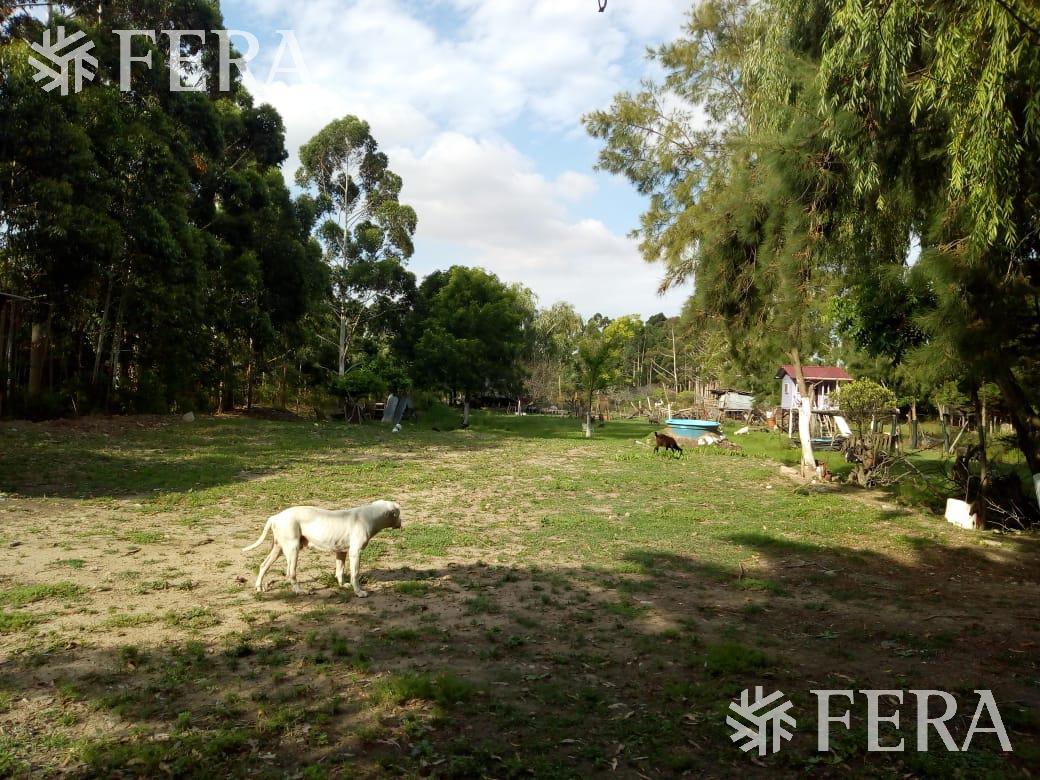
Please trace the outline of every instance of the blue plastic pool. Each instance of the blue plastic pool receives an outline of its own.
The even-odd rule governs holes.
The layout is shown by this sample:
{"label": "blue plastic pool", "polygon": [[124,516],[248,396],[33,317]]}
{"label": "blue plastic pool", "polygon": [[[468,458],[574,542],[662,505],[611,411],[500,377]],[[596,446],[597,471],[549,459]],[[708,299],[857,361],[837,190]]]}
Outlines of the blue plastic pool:
{"label": "blue plastic pool", "polygon": [[695,437],[708,432],[719,432],[721,429],[721,424],[715,421],[701,420],[669,419],[665,422],[677,435]]}

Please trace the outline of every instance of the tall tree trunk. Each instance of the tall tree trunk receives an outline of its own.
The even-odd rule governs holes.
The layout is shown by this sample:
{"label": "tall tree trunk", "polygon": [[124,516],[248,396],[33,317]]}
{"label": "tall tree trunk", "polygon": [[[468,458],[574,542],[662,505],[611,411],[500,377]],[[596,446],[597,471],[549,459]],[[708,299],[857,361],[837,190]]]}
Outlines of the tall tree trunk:
{"label": "tall tree trunk", "polygon": [[341,379],[345,373],[346,353],[347,345],[346,341],[347,323],[345,310],[341,303],[340,312],[338,354],[338,375]]}
{"label": "tall tree trunk", "polygon": [[470,420],[470,401],[467,393],[464,403],[463,425],[468,427]]}
{"label": "tall tree trunk", "polygon": [[287,409],[287,402],[288,386],[287,371],[288,365],[287,361],[283,361],[278,397],[277,406],[278,409],[283,411]]}
{"label": "tall tree trunk", "polygon": [[798,422],[801,453],[801,472],[803,476],[808,476],[815,472],[816,461],[812,447],[811,432],[812,397],[805,379],[800,357],[799,349],[792,349],[790,355],[795,370],[797,387],[801,399]]}
{"label": "tall tree trunk", "polygon": [[49,307],[46,325],[47,341],[46,357],[47,369],[47,387],[50,392],[54,392],[54,361],[53,334],[53,307]]}
{"label": "tall tree trunk", "polygon": [[[295,413],[299,414],[301,405],[303,386],[303,382],[299,380],[297,387],[297,392],[295,408]],[[302,378],[303,373],[302,370],[302,360],[298,362],[298,376]]]}
{"label": "tall tree trunk", "polygon": [[121,354],[123,331],[123,325],[128,294],[128,285],[124,285],[120,295],[114,327],[112,335],[110,362],[111,370],[111,389],[119,390],[121,374]]}
{"label": "tall tree trunk", "polygon": [[14,359],[14,340],[17,321],[17,304],[13,301],[10,302],[10,312],[5,350],[7,371],[6,390],[7,397],[10,398],[13,389],[14,377],[16,369]]}
{"label": "tall tree trunk", "polygon": [[[340,316],[338,375],[341,379],[345,375],[347,344],[347,323],[346,319],[345,294],[341,289],[341,298],[339,302]],[[344,204],[340,215],[343,221],[342,228],[343,241],[342,245],[343,251],[343,269],[347,268],[348,262],[346,254],[347,249],[350,245],[349,215]],[[350,203],[349,188],[351,177],[346,175],[343,179],[342,190],[343,204]]]}
{"label": "tall tree trunk", "polygon": [[234,412],[234,365],[232,357],[228,354],[224,363],[223,374],[219,403],[218,407],[220,412],[225,413]]}
{"label": "tall tree trunk", "polygon": [[252,348],[252,340],[250,340],[250,354],[247,366],[246,379],[247,383],[246,394],[246,407],[247,411],[251,411],[253,406],[255,371],[255,354]]}
{"label": "tall tree trunk", "polygon": [[30,361],[28,389],[28,394],[31,399],[38,398],[43,389],[43,380],[49,337],[47,322],[34,321],[31,326]]}
{"label": "tall tree trunk", "polygon": [[984,423],[985,415],[985,403],[981,400],[978,387],[973,385],[971,389],[971,398],[976,415],[979,445],[980,484],[979,499],[975,506],[978,527],[984,527],[985,521],[987,504],[986,499],[990,485],[990,480],[987,447],[987,440]]}
{"label": "tall tree trunk", "polygon": [[1009,368],[1005,369],[996,376],[996,383],[1000,389],[1014,429],[1019,448],[1023,453],[1032,476],[1034,491],[1039,505],[1040,503],[1040,418]]}
{"label": "tall tree trunk", "polygon": [[592,438],[593,434],[592,417],[592,405],[594,390],[590,389],[587,400],[586,412],[585,433],[585,438]]}
{"label": "tall tree trunk", "polygon": [[95,346],[95,358],[92,376],[92,385],[96,386],[98,382],[105,340],[107,333],[114,282],[114,273],[109,274],[109,282],[107,292],[97,339]]}
{"label": "tall tree trunk", "polygon": [[[9,312],[12,308],[5,300],[0,307],[0,347],[4,347],[6,340]],[[9,375],[10,367],[8,364],[6,349],[0,349],[0,376],[5,377]],[[4,403],[7,399],[7,381],[0,388],[0,416],[2,416]]]}
{"label": "tall tree trunk", "polygon": [[[6,350],[4,347],[6,341],[8,321],[10,307],[6,301],[0,302],[0,376],[6,377],[10,370],[7,359]],[[3,386],[0,386],[0,416],[2,416],[3,408],[3,404],[6,400],[7,396],[7,384],[5,380]]]}

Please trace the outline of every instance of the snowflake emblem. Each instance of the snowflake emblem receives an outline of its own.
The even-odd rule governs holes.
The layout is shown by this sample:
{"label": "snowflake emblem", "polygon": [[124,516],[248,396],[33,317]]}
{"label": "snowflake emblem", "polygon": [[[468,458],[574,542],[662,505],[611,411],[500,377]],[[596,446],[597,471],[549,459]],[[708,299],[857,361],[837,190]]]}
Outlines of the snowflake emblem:
{"label": "snowflake emblem", "polygon": [[755,686],[753,701],[749,690],[744,690],[741,694],[739,702],[731,702],[729,708],[737,717],[727,716],[726,722],[734,731],[730,738],[734,742],[744,741],[739,747],[745,752],[757,748],[759,756],[778,751],[781,745],[781,739],[790,740],[794,733],[790,729],[796,728],[796,721],[787,713],[793,706],[791,701],[784,698],[784,694],[779,690],[765,697],[762,686]]}
{"label": "snowflake emblem", "polygon": [[[44,90],[50,92],[58,88],[63,96],[69,94],[70,80],[74,72],[74,90],[77,94],[82,90],[84,81],[93,81],[98,64],[97,59],[90,54],[95,45],[91,40],[82,41],[87,36],[81,30],[66,36],[65,26],[58,26],[57,37],[52,43],[52,29],[45,30],[42,43],[31,42],[31,48],[45,59],[45,61],[30,56],[29,61],[36,70],[34,81],[38,82],[45,81]],[[68,49],[81,41],[80,45]]]}

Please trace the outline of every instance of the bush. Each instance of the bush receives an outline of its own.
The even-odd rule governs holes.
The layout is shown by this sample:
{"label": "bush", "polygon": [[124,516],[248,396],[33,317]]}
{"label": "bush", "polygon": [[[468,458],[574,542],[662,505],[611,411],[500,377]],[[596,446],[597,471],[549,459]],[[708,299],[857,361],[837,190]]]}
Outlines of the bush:
{"label": "bush", "polygon": [[387,385],[383,378],[366,368],[362,367],[352,370],[341,377],[336,375],[331,382],[329,389],[332,394],[338,397],[357,399],[380,396],[386,396]]}
{"label": "bush", "polygon": [[862,436],[862,426],[873,419],[888,415],[896,408],[897,400],[893,391],[869,379],[859,379],[842,386],[835,394],[836,403],[844,416],[859,426]]}
{"label": "bush", "polygon": [[884,434],[873,431],[869,437],[865,435],[864,426],[875,420],[886,420],[895,410],[897,400],[893,391],[869,379],[860,379],[849,383],[840,388],[835,395],[840,411],[857,427],[854,441],[847,443],[845,448],[846,456],[854,465],[850,479],[864,488],[889,483],[889,469],[892,460],[891,456],[880,450]]}

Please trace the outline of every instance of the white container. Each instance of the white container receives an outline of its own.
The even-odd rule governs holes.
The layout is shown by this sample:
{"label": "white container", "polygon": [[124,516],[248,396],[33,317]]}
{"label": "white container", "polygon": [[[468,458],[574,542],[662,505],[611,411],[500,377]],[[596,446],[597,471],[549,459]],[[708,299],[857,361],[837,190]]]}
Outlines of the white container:
{"label": "white container", "polygon": [[948,498],[946,506],[945,517],[947,521],[959,527],[971,530],[975,529],[977,520],[976,515],[971,512],[971,507],[967,502],[956,499]]}

